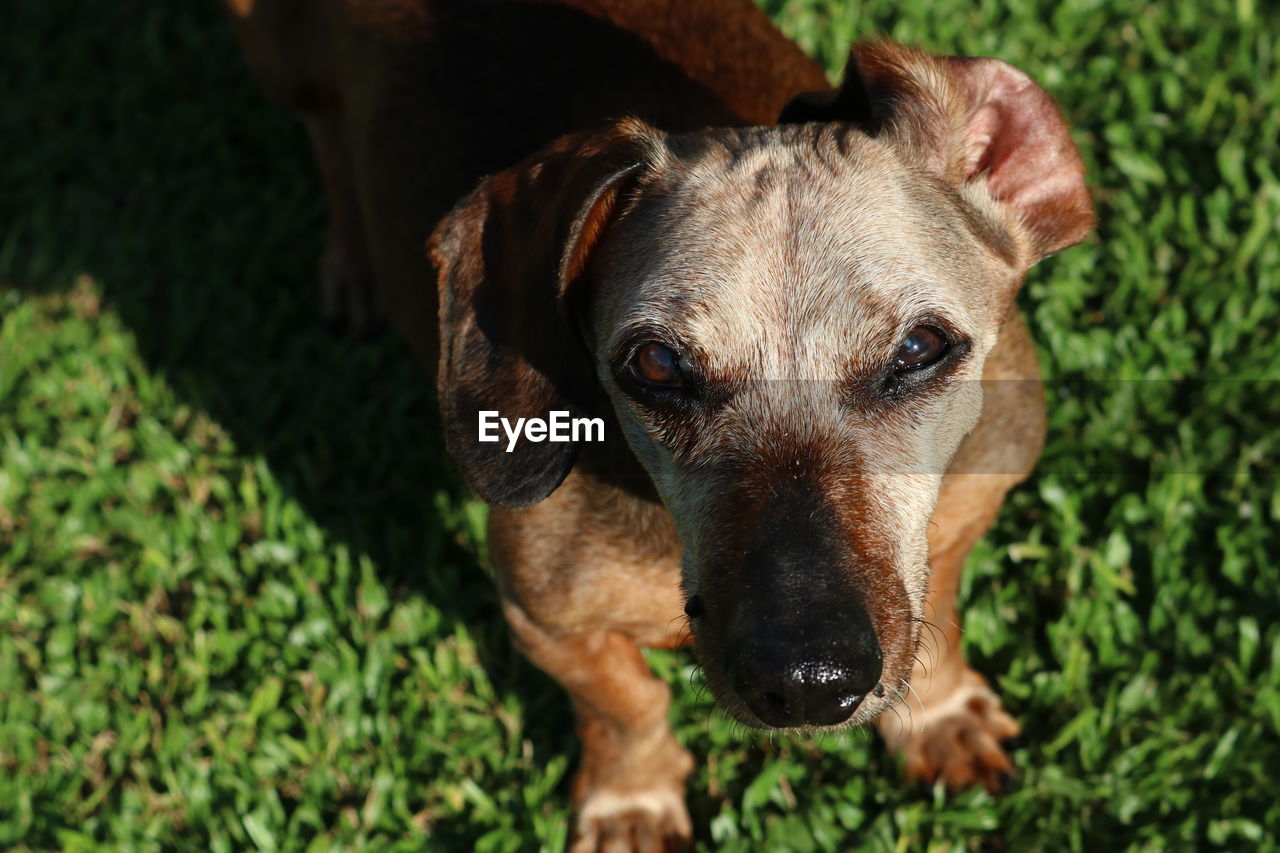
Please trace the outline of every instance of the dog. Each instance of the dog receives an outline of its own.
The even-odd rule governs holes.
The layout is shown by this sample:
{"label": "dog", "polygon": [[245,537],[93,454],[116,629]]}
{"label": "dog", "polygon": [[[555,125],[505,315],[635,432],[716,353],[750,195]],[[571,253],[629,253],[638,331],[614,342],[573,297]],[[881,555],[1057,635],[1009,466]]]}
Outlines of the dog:
{"label": "dog", "polygon": [[[692,838],[683,787],[694,761],[668,728],[669,687],[651,674],[639,649],[692,645],[715,699],[736,720],[756,728],[818,730],[875,723],[915,780],[997,790],[1013,767],[1001,744],[1019,729],[985,679],[964,662],[955,600],[962,564],[1012,488],[1033,469],[1045,437],[1045,407],[1035,351],[1013,297],[1032,264],[1085,238],[1095,221],[1081,160],[1054,100],[1025,74],[999,60],[938,57],[884,41],[856,45],[837,89],[746,0],[530,3],[331,2],[308,5],[228,0],[252,65],[274,93],[305,114],[330,199],[334,235],[321,269],[326,299],[364,317],[370,282],[428,370],[434,370],[447,445],[468,485],[490,504],[489,545],[505,614],[519,649],[570,693],[584,750],[573,786],[576,850],[672,848]],[[485,417],[530,421],[555,413],[602,421],[604,441],[480,440]],[[281,25],[304,45],[292,56],[280,47]],[[489,171],[460,202],[448,195]],[[911,715],[887,715],[911,693]],[[428,265],[417,246],[430,232]]]}

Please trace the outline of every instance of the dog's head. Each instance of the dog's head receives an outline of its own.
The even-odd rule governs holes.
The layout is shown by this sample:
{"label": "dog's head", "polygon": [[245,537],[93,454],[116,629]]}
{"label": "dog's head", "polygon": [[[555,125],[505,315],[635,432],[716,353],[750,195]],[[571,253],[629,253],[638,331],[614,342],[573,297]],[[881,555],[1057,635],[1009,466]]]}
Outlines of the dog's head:
{"label": "dog's head", "polygon": [[476,442],[477,411],[491,408],[508,417],[543,417],[553,409],[584,415],[607,406],[673,519],[682,541],[684,580],[699,657],[717,697],[743,723],[771,726],[826,726],[871,719],[893,700],[881,687],[909,677],[928,580],[926,530],[947,465],[980,415],[982,368],[1025,272],[1038,259],[1081,240],[1094,222],[1082,166],[1055,104],[1028,76],[995,59],[934,58],[890,44],[855,47],[841,89],[796,98],[777,127],[716,130],[669,137],[637,121],[622,122],[607,134],[565,138],[526,163],[488,179],[441,225],[432,242],[440,274],[442,350],[439,391],[449,445],[470,485],[490,502],[518,506],[542,500],[558,486],[575,462],[574,444],[522,442],[513,452]]}

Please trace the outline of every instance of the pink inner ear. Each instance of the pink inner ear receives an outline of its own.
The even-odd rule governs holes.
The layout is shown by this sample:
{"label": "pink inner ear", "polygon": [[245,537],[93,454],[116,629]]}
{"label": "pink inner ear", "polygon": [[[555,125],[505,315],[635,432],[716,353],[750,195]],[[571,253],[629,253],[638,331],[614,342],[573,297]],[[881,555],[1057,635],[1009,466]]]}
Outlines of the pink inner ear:
{"label": "pink inner ear", "polygon": [[964,175],[968,179],[982,172],[988,173],[988,184],[993,195],[1000,200],[1017,203],[1039,195],[1035,188],[1042,182],[1051,180],[1055,171],[1073,166],[1078,160],[1071,149],[1062,150],[1058,138],[1066,139],[1067,129],[1052,101],[1034,82],[1012,67],[992,60],[975,62],[968,76],[974,104],[979,105],[965,128],[965,149],[972,159]]}
{"label": "pink inner ear", "polygon": [[965,161],[961,172],[963,180],[968,181],[980,173],[993,170],[993,154],[992,142],[999,130],[1000,120],[996,108],[990,104],[980,108],[974,115],[965,129],[964,146]]}
{"label": "pink inner ear", "polygon": [[1083,181],[1083,166],[1061,114],[1050,96],[1022,72],[996,59],[958,60],[952,65],[953,77],[970,104],[976,106],[965,126],[962,144],[964,163],[960,171],[966,181],[985,175],[993,197],[1017,209],[1037,238],[1037,248],[1043,255],[1080,241],[1092,226],[1092,205]]}

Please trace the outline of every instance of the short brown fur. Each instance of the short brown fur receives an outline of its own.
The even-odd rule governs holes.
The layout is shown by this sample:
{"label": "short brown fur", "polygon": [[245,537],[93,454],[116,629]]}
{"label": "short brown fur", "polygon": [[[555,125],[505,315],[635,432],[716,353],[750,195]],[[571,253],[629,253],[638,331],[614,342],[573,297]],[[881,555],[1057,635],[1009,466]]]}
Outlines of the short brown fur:
{"label": "short brown fur", "polygon": [[[1013,766],[999,742],[1018,731],[985,680],[965,664],[954,597],[967,553],[993,520],[1007,491],[1035,465],[1044,431],[1044,406],[1032,342],[1013,301],[1024,272],[1043,256],[1079,241],[1093,224],[1082,167],[1051,98],[1024,75],[999,61],[937,58],[888,43],[862,45],[852,52],[844,85],[828,91],[822,73],[747,0],[575,0],[568,2],[446,2],[446,0],[226,0],[252,67],[272,95],[302,113],[310,134],[331,207],[331,237],[320,271],[326,312],[357,328],[369,324],[376,301],[407,337],[426,369],[436,372],[448,444],[469,484],[491,503],[490,546],[504,609],[519,648],[570,691],[585,752],[572,790],[578,813],[573,850],[664,850],[689,840],[693,831],[682,800],[692,758],[670,734],[667,685],[652,677],[641,648],[693,644],[716,698],[740,721],[764,724],[741,692],[741,627],[783,625],[812,613],[852,613],[875,643],[877,690],[860,696],[844,725],[874,721],[904,757],[907,775],[951,787],[982,785],[995,791]],[[542,416],[552,408],[605,419],[607,440],[600,444],[521,443],[514,453],[475,442],[476,412]],[[667,404],[628,379],[628,354],[647,337],[679,350],[680,365],[705,390]],[[890,390],[894,345],[922,322],[944,331],[950,361],[911,393]],[[824,542],[814,566],[771,569],[771,532]],[[452,204],[464,199],[438,224],[429,255],[439,272],[434,292],[420,242]],[[778,587],[793,607],[752,591]],[[835,630],[815,615],[799,627]]]}

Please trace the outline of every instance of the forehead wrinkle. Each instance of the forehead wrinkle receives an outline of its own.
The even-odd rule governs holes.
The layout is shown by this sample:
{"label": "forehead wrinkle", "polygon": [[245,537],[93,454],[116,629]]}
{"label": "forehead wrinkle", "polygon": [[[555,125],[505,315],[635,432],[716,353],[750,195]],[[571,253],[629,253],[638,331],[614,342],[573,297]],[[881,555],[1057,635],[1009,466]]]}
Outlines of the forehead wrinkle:
{"label": "forehead wrinkle", "polygon": [[754,320],[749,331],[755,338],[767,341],[783,332],[794,338],[797,321],[805,322],[815,313],[814,308],[828,298],[823,288],[812,288],[811,282],[828,280],[829,260],[821,248],[836,241],[819,233],[834,221],[828,211],[814,211],[812,187],[817,176],[804,155],[811,152],[801,149],[775,147],[757,149],[740,158],[734,171],[745,174],[734,180],[732,174],[708,175],[713,203],[693,206],[701,215],[698,230],[713,246],[729,248],[730,258],[718,286],[707,292],[708,307],[717,306],[708,313],[721,316],[731,307]]}
{"label": "forehead wrinkle", "polygon": [[794,375],[831,377],[842,353],[854,358],[864,354],[878,361],[905,329],[901,328],[925,313],[936,313],[943,296],[932,284],[933,276],[918,259],[921,253],[911,250],[910,227],[901,228],[904,210],[909,221],[914,211],[904,203],[895,182],[888,185],[865,170],[846,177],[835,192],[815,192],[801,179],[788,183],[786,218],[767,244],[784,247],[776,274],[782,285],[783,327],[791,337]]}
{"label": "forehead wrinkle", "polygon": [[[786,268],[785,259],[778,257],[779,238],[774,225],[784,213],[785,197],[779,192],[786,169],[780,168],[773,149],[754,148],[741,153],[729,169],[710,166],[711,158],[704,158],[689,179],[684,181],[669,224],[679,221],[679,250],[664,253],[663,259],[651,269],[652,281],[645,289],[647,297],[679,311],[674,320],[684,334],[701,343],[718,370],[755,373],[774,347],[771,338],[783,322],[784,296],[774,284],[778,271]],[[684,280],[688,286],[678,288],[674,305],[661,281]]]}
{"label": "forehead wrinkle", "polygon": [[631,250],[633,269],[642,275],[626,316],[626,323],[667,325],[724,370],[785,378],[835,376],[840,356],[882,358],[904,325],[924,315],[942,313],[962,328],[972,324],[955,297],[947,299],[946,277],[967,264],[958,222],[938,221],[937,207],[923,198],[917,177],[885,145],[853,132],[840,137],[841,157],[828,157],[834,137],[825,133],[827,146],[774,140],[764,130],[753,134],[771,143],[767,145],[741,131],[730,140],[738,147],[729,154],[713,145],[700,149],[696,161],[682,163],[640,236],[655,235]]}

